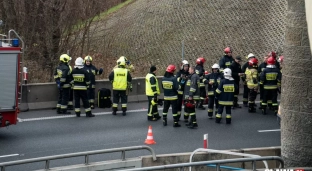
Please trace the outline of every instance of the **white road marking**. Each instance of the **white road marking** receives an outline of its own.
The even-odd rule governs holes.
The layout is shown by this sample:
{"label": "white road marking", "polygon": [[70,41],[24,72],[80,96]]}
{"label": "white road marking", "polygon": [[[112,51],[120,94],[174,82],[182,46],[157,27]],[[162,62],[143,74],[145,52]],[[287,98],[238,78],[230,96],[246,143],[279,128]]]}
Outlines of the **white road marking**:
{"label": "white road marking", "polygon": [[277,132],[282,130],[280,129],[274,129],[270,130],[258,130],[258,132]]}
{"label": "white road marking", "polygon": [[[18,122],[23,122],[36,121],[47,120],[56,119],[69,118],[73,118],[77,116],[74,114],[71,115],[68,115],[54,116],[47,117],[33,118],[24,119],[18,118]],[[145,109],[129,110],[126,112],[129,113],[144,112],[148,110],[144,108]],[[110,112],[102,112],[92,113],[97,116],[104,115],[110,115],[112,114],[111,110]],[[158,108],[159,111],[163,110],[163,108]],[[243,104],[242,102],[238,102],[238,104]],[[256,101],[254,102],[258,103],[261,101]],[[81,114],[81,116],[85,116],[85,114]],[[181,107],[184,108],[184,106]],[[208,105],[203,105],[206,106]]]}
{"label": "white road marking", "polygon": [[9,154],[11,155],[6,155],[0,156],[0,158],[4,158],[16,156],[19,156],[19,154]]}

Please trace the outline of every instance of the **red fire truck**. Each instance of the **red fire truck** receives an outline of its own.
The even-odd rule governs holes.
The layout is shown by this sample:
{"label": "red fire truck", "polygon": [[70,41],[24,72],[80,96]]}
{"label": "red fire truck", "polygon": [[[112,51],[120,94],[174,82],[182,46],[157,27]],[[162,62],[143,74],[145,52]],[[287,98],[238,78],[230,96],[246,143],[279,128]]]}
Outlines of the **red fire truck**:
{"label": "red fire truck", "polygon": [[[19,105],[21,104],[22,96],[22,82],[23,78],[22,69],[22,56],[24,49],[24,42],[20,37],[14,30],[10,30],[7,35],[0,34],[0,94],[0,127],[5,127],[14,124],[16,124],[18,120],[17,116],[19,112]],[[11,37],[11,34],[14,35],[14,38]],[[21,46],[18,44],[21,42]]]}

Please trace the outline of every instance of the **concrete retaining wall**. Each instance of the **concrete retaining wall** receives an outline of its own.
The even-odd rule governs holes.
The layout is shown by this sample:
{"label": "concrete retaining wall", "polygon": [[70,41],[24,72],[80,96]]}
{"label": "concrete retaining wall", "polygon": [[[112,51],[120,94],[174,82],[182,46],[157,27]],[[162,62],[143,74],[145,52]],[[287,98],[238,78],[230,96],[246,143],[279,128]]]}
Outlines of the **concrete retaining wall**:
{"label": "concrete retaining wall", "polygon": [[[57,103],[58,95],[58,91],[57,87],[55,83],[36,83],[38,84],[33,84],[23,85],[23,91],[22,100],[21,111],[25,110],[27,107],[27,103],[30,110],[41,109],[55,108]],[[128,102],[138,102],[147,101],[147,98],[145,94],[145,78],[133,78],[132,84],[133,86],[133,90],[129,94],[128,98]],[[96,87],[97,87],[95,91],[97,92],[99,88],[107,88],[111,90],[112,86],[110,81],[106,79],[107,80],[96,81]],[[162,77],[157,77],[160,85]],[[97,105],[97,94],[95,98]],[[161,94],[160,99],[161,97],[162,99],[163,95],[161,92]],[[162,88],[161,91],[162,92]]]}

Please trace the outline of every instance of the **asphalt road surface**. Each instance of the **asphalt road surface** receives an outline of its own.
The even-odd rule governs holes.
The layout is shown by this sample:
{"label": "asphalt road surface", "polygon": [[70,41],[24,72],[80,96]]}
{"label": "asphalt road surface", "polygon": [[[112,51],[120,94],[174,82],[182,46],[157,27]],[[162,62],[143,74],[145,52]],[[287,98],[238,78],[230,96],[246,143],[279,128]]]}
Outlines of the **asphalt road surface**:
{"label": "asphalt road surface", "polygon": [[[221,150],[260,147],[281,146],[279,126],[272,111],[267,115],[262,115],[258,108],[256,113],[248,113],[248,109],[244,107],[232,110],[232,125],[225,124],[225,119],[221,124],[217,124],[212,120],[208,119],[207,110],[197,110],[197,120],[199,127],[196,129],[188,129],[183,121],[179,123],[183,126],[179,128],[172,127],[173,121],[170,109],[168,116],[168,126],[164,127],[161,120],[155,122],[147,121],[147,103],[129,103],[128,110],[127,116],[122,116],[120,111],[115,117],[111,113],[111,109],[96,109],[92,112],[97,116],[93,118],[86,118],[84,114],[79,119],[73,115],[59,115],[55,114],[55,110],[50,110],[28,111],[19,115],[20,122],[16,125],[0,129],[0,163],[3,162],[47,156],[86,151],[133,146],[143,145],[147,136],[148,126],[152,125],[154,139],[157,144],[150,146],[155,150],[156,154],[161,154],[185,152],[191,152],[198,148],[203,148],[203,134],[208,133],[209,148]],[[31,170],[44,168],[44,162],[39,163],[8,167],[5,171]],[[83,158],[53,160],[50,167],[83,163]],[[90,162],[105,160],[109,160],[120,159],[120,153],[114,153],[110,154],[98,155],[90,157]],[[126,157],[136,157],[151,154],[147,151],[137,151],[133,152],[126,152]],[[222,117],[225,118],[224,112]]]}

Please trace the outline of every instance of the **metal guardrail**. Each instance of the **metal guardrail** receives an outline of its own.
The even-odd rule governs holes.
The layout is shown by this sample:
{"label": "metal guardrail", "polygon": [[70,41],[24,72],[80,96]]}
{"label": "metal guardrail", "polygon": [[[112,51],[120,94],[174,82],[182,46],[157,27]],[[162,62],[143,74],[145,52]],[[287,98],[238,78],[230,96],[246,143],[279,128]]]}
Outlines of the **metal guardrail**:
{"label": "metal guardrail", "polygon": [[[220,164],[232,163],[245,162],[251,162],[256,163],[256,161],[269,160],[276,160],[280,162],[281,164],[281,168],[284,168],[284,161],[281,157],[275,156],[264,156],[266,157],[247,158],[226,159],[220,160],[205,161],[188,163],[183,163],[167,165],[158,166],[146,167],[141,168],[129,169],[121,170],[124,171],[142,171],[159,170],[176,168],[180,168],[181,171],[185,168],[183,167],[197,166],[201,166],[211,164],[216,164],[216,171],[220,171]],[[256,171],[256,165],[253,165],[252,171]]]}
{"label": "metal guardrail", "polygon": [[61,155],[56,155],[52,156],[44,157],[29,159],[14,161],[0,163],[0,165],[1,171],[5,171],[5,168],[8,166],[18,165],[32,163],[45,161],[45,168],[46,170],[50,169],[50,161],[53,160],[68,158],[83,156],[85,157],[85,163],[83,164],[88,165],[89,163],[89,156],[92,155],[107,153],[120,152],[121,152],[121,160],[124,161],[125,159],[125,152],[128,151],[138,150],[145,149],[151,152],[152,153],[153,161],[155,161],[157,160],[156,155],[154,151],[151,147],[147,146],[134,146],[130,147],[126,147],[109,149],[99,150],[82,152],[65,154]]}
{"label": "metal guardrail", "polygon": [[[262,157],[259,155],[249,154],[245,153],[241,153],[228,151],[222,150],[216,150],[210,149],[201,148],[194,150],[190,156],[190,164],[192,161],[192,159],[195,153],[197,152],[201,152],[216,153],[225,154],[232,155],[241,156],[253,158],[258,157]],[[268,163],[265,161],[263,161],[264,164],[266,169],[270,169],[268,167]],[[192,169],[190,166],[189,171],[192,171]],[[253,164],[255,164],[254,162]]]}

